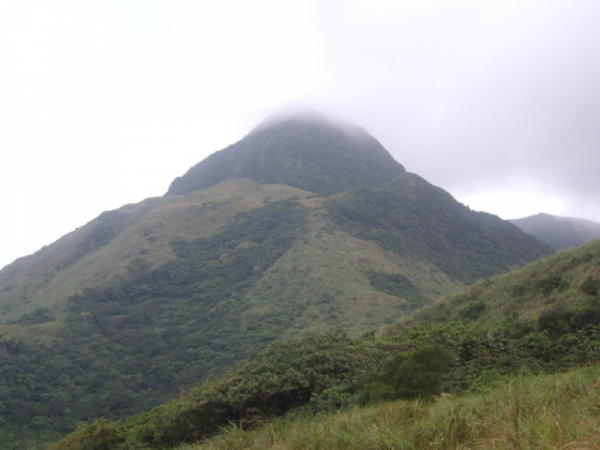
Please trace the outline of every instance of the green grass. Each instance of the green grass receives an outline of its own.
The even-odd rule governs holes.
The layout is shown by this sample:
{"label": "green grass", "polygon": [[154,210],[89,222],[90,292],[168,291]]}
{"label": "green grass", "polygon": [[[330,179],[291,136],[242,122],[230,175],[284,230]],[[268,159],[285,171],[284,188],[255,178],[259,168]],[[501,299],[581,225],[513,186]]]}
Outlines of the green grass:
{"label": "green grass", "polygon": [[401,325],[422,325],[448,323],[456,321],[470,324],[481,330],[488,330],[497,324],[499,320],[513,319],[518,322],[536,321],[540,315],[558,305],[575,310],[599,306],[599,295],[591,295],[586,290],[584,285],[590,276],[595,283],[600,283],[600,239],[583,246],[567,250],[528,265],[522,269],[481,281],[463,291],[453,294],[401,321]]}
{"label": "green grass", "polygon": [[426,302],[433,302],[439,295],[453,292],[464,286],[450,279],[437,269],[409,255],[401,256],[381,249],[375,242],[360,240],[334,227],[322,209],[315,207],[310,215],[307,234],[285,253],[243,297],[253,305],[244,315],[244,321],[250,326],[269,327],[269,317],[277,318],[291,309],[297,309],[294,324],[284,332],[282,338],[291,338],[301,332],[322,332],[333,325],[346,324],[357,330],[376,328],[386,323],[391,323],[398,317],[411,311],[413,307],[400,297],[376,289],[368,277],[373,269],[381,273],[398,274],[408,278],[421,289]]}
{"label": "green grass", "polygon": [[185,196],[172,196],[147,199],[137,204],[127,205],[117,210],[123,217],[122,231],[109,242],[91,251],[77,254],[76,249],[89,233],[94,223],[88,224],[64,236],[51,245],[6,267],[0,274],[0,310],[5,321],[13,320],[40,307],[52,308],[61,317],[61,303],[71,295],[90,287],[100,287],[129,276],[129,269],[137,258],[144,258],[152,269],[175,257],[168,243],[179,236],[189,240],[209,236],[222,227],[237,213],[263,206],[265,199],[276,201],[295,196],[302,198],[310,194],[299,189],[281,185],[261,185],[251,180],[227,180],[211,189],[195,192]]}
{"label": "green grass", "polygon": [[180,447],[187,450],[263,449],[281,450],[334,449],[362,449],[366,450],[401,449],[591,449],[600,449],[600,367],[596,366],[553,375],[518,377],[504,380],[479,392],[459,397],[445,395],[430,404],[419,401],[397,401],[363,408],[357,407],[336,413],[313,416],[292,414],[280,419],[268,420],[259,428],[247,431],[236,425],[231,425],[218,436],[201,444]]}

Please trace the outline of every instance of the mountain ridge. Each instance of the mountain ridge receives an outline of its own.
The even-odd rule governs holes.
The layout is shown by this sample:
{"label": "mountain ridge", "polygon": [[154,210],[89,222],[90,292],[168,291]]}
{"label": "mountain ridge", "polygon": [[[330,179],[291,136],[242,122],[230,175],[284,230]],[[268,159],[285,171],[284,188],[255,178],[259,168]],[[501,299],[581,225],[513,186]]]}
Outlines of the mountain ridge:
{"label": "mountain ridge", "polygon": [[544,213],[538,214],[518,219],[511,219],[510,222],[516,225],[528,233],[536,237],[557,250],[563,250],[572,247],[582,245],[595,239],[600,238],[600,223],[585,219],[552,215]]}

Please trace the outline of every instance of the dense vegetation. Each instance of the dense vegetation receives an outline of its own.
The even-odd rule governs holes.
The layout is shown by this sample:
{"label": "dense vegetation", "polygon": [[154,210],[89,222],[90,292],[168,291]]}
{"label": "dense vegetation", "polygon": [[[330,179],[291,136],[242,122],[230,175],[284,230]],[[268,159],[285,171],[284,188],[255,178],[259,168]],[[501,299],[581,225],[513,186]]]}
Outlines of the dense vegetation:
{"label": "dense vegetation", "polygon": [[[546,255],[550,250],[515,227],[489,215],[473,212],[415,175],[408,174],[366,131],[317,118],[266,123],[237,144],[209,158],[173,184],[189,194],[162,196],[110,211],[31,256],[18,260],[0,272],[0,408],[4,422],[0,423],[0,448],[37,448],[103,416],[69,437],[76,449],[83,439],[109,439],[102,446],[168,446],[209,436],[229,421],[251,427],[264,415],[280,415],[299,408],[323,411],[385,398],[431,396],[442,389],[461,393],[482,370],[511,373],[518,364],[538,370],[548,369],[539,354],[521,350],[521,340],[528,333],[541,342],[547,333],[551,350],[556,340],[594,325],[593,308],[583,316],[566,304],[568,312],[556,311],[558,327],[515,320],[525,335],[505,335],[502,326],[493,340],[498,357],[490,359],[490,337],[466,320],[478,322],[492,309],[482,297],[457,306],[463,326],[447,324],[437,331],[438,322],[419,315],[411,330],[357,339],[359,333],[385,325],[473,282]],[[585,280],[549,270],[538,275],[540,297],[595,292],[598,273]],[[427,373],[432,391],[401,381],[416,372]],[[427,354],[448,362],[450,353],[456,364],[429,365]],[[251,355],[257,355],[221,377],[225,370]],[[347,323],[347,334],[325,330]],[[184,392],[182,399],[158,406]],[[306,331],[320,334],[297,340]],[[124,423],[124,418],[146,411]],[[390,372],[406,374],[401,380]]]}
{"label": "dense vegetation", "polygon": [[[240,326],[240,316],[243,310],[236,297],[286,252],[302,232],[307,210],[298,202],[272,202],[260,210],[238,215],[233,223],[213,236],[192,241],[178,239],[170,243],[178,258],[150,271],[141,257],[132,269],[133,276],[119,285],[87,290],[70,298],[68,304],[67,327],[58,329],[50,345],[43,342],[32,344],[7,336],[2,341],[4,351],[0,358],[0,368],[4,389],[1,400],[6,411],[15,410],[19,413],[4,415],[5,436],[0,435],[3,448],[10,448],[10,443],[29,436],[28,427],[33,427],[37,437],[67,430],[82,421],[101,416],[114,418],[148,409],[176,393],[181,388],[231,365],[235,362],[256,352],[278,336],[278,330],[248,330]],[[24,324],[42,323],[55,318],[48,309],[41,308],[22,316],[18,322]],[[281,328],[290,319],[280,316]]]}
{"label": "dense vegetation", "polygon": [[[518,272],[496,278],[491,283],[537,273],[540,265],[557,270],[566,260],[572,263],[562,272],[573,281],[567,286],[552,277],[542,278],[530,288],[528,295],[538,297],[536,307],[528,306],[529,315],[523,318],[515,308],[515,314],[496,315],[481,328],[476,319],[482,316],[488,305],[476,303],[458,309],[462,322],[437,319],[435,312],[449,300],[445,300],[386,332],[353,338],[339,330],[320,336],[308,336],[300,340],[272,345],[269,350],[248,360],[218,379],[209,380],[183,397],[129,420],[123,425],[102,421],[83,427],[57,444],[56,449],[102,448],[103,439],[114,439],[112,448],[173,448],[184,442],[192,442],[212,436],[229,422],[242,429],[251,428],[266,417],[280,415],[292,410],[294,415],[303,415],[302,411],[323,412],[386,400],[418,398],[427,400],[443,391],[460,397],[514,375],[554,373],[596,363],[600,358],[600,280],[597,274],[600,267],[600,242],[565,254],[560,254]],[[473,300],[485,289],[478,285],[458,295]],[[484,439],[488,437],[485,432],[474,430],[473,438]],[[440,442],[455,439],[454,435],[439,435]],[[445,448],[433,442],[431,448]],[[561,305],[559,297],[567,299]]]}
{"label": "dense vegetation", "polygon": [[391,181],[405,170],[375,139],[359,128],[348,126],[342,127],[332,123],[323,117],[314,116],[310,118],[296,118],[278,121],[266,127],[259,127],[239,142],[210,156],[173,181],[167,195],[177,195],[186,194],[199,189],[205,189],[231,178],[251,178],[261,183],[280,183],[300,188],[321,195],[327,195],[344,191],[357,186],[379,186]]}
{"label": "dense vegetation", "polygon": [[344,230],[361,239],[375,241],[383,248],[400,255],[413,255],[439,268],[450,277],[467,284],[510,269],[552,253],[552,249],[533,239],[509,223],[489,214],[474,212],[456,201],[446,192],[430,184],[415,174],[405,173],[388,185],[380,188],[359,187],[326,202],[326,206],[332,219]]}
{"label": "dense vegetation", "polygon": [[[18,350],[9,350],[0,361],[7,385],[2,401],[7,408],[20,410],[2,425],[4,448],[17,448],[25,442],[34,449],[33,440],[51,439],[99,416],[113,421],[154,407],[205,378],[264,348],[309,319],[312,325],[343,320],[343,309],[352,304],[338,294],[349,287],[353,276],[363,276],[368,287],[394,303],[394,311],[379,304],[377,313],[390,319],[432,302],[432,288],[420,278],[425,271],[405,268],[413,258],[452,274],[452,263],[461,276],[468,265],[464,260],[478,260],[465,250],[472,241],[460,233],[452,234],[453,227],[468,226],[471,212],[426,183],[418,196],[397,186],[406,176],[386,188],[360,189],[331,200],[324,208],[306,206],[307,201],[267,201],[262,207],[234,215],[228,224],[209,236],[197,239],[173,238],[168,246],[175,257],[156,267],[141,253],[127,265],[127,275],[117,283],[87,288],[74,295],[58,310],[41,306],[12,320],[13,326],[39,327],[40,339],[30,332],[17,339],[13,328],[5,338],[15,340]],[[347,233],[390,250],[396,260],[373,259],[377,253],[358,253],[350,278],[343,271],[339,258],[330,262],[337,273],[324,278],[318,274],[328,263],[324,256],[335,252],[349,241]],[[123,223],[123,214],[104,215],[78,240],[88,253],[105,247]],[[494,238],[489,230],[492,242],[482,273],[487,274],[536,256],[534,252],[522,254],[524,244],[508,262]],[[424,229],[431,236],[447,246],[435,247],[413,241],[426,238],[422,224],[438,214],[443,214],[444,227]],[[316,275],[310,286],[321,286],[311,303],[300,301],[312,292],[284,291],[297,285],[306,290],[307,276]],[[344,395],[331,402],[345,404],[356,389],[351,383],[347,392],[334,383],[331,388]],[[219,213],[227,204],[207,203],[202,207],[205,214]],[[359,315],[366,316],[364,304],[357,303],[355,309]],[[383,211],[387,209],[404,218],[401,223]],[[431,280],[444,279],[442,271],[431,272]],[[364,265],[366,255],[377,264]],[[409,245],[406,255],[397,245]],[[261,285],[260,294],[247,295]],[[396,344],[398,351],[410,350]],[[295,301],[281,302],[286,296]],[[348,253],[342,253],[346,264]]]}
{"label": "dense vegetation", "polygon": [[473,392],[460,397],[445,395],[430,404],[420,400],[388,402],[365,408],[354,407],[336,414],[305,415],[297,414],[278,419],[268,419],[257,429],[247,430],[232,423],[217,437],[201,444],[180,447],[187,450],[217,450],[252,449],[295,450],[333,448],[343,450],[359,449],[370,450],[381,450],[393,448],[412,450],[497,449],[591,449],[600,447],[600,392],[597,387],[600,380],[600,369],[596,366],[555,375],[502,377],[479,384]]}

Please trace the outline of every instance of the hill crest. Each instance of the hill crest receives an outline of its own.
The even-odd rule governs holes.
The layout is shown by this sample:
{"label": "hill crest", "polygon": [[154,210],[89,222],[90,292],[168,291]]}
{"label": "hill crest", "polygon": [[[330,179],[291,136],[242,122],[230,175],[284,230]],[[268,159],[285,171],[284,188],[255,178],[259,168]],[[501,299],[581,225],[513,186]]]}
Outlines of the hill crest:
{"label": "hill crest", "polygon": [[557,216],[544,213],[540,213],[535,215],[509,221],[517,226],[527,233],[536,237],[545,243],[557,250],[563,250],[572,247],[582,245],[600,237],[600,223],[585,219],[578,218]]}
{"label": "hill crest", "polygon": [[383,186],[405,171],[404,167],[393,159],[380,143],[363,129],[352,125],[334,123],[318,113],[305,113],[300,115],[274,116],[264,121],[238,142],[220,151],[214,153],[188,170],[186,174],[174,179],[166,195],[182,195],[201,189],[206,189],[227,179],[251,178],[262,184],[282,183],[320,195],[329,195],[360,186]]}

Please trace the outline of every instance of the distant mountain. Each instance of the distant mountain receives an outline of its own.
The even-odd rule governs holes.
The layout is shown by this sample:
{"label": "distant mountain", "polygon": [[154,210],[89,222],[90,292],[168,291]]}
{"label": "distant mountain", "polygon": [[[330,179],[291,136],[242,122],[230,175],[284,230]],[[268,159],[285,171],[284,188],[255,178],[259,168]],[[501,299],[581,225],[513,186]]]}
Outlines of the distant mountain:
{"label": "distant mountain", "polygon": [[488,214],[471,211],[446,192],[407,172],[363,129],[330,121],[315,114],[272,119],[264,123],[235,145],[214,154],[173,182],[167,195],[109,211],[33,255],[15,261],[0,272],[0,402],[6,410],[0,441],[2,448],[32,448],[26,440],[52,438],[98,416],[118,419],[151,407],[278,340],[296,337],[307,331],[321,331],[345,323],[352,332],[376,328],[471,283],[520,266],[552,253],[552,249],[508,222]]}
{"label": "distant mountain", "polygon": [[536,237],[545,243],[557,250],[563,250],[572,247],[584,244],[600,237],[600,223],[589,220],[577,218],[555,216],[548,214],[542,213],[535,215],[519,219],[509,220],[527,233]]}

